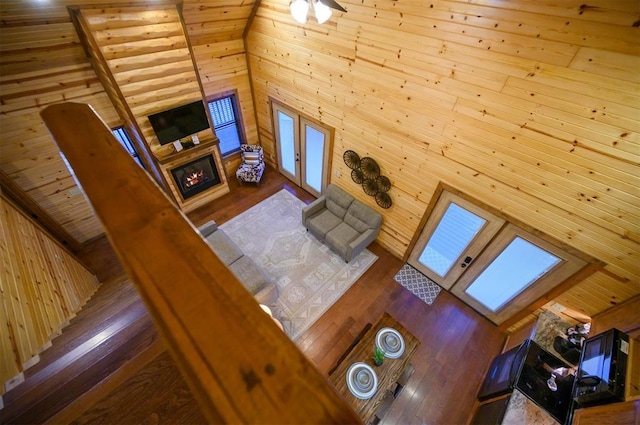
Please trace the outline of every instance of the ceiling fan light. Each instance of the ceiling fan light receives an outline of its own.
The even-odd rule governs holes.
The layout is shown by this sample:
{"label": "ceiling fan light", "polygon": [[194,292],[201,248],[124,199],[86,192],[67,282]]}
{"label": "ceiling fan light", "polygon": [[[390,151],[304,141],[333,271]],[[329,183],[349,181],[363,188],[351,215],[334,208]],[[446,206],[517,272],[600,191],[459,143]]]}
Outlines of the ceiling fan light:
{"label": "ceiling fan light", "polygon": [[318,0],[314,0],[313,4],[316,18],[319,24],[323,24],[325,22],[331,17],[332,13],[331,9],[327,6]]}
{"label": "ceiling fan light", "polygon": [[294,0],[290,6],[290,10],[291,14],[296,21],[302,24],[306,23],[309,6],[308,2],[305,0]]}

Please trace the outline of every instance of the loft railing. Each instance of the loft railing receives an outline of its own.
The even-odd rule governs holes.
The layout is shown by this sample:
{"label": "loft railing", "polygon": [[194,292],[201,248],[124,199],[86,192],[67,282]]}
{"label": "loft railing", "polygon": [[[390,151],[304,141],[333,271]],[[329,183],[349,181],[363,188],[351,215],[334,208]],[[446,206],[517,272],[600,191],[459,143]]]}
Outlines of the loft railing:
{"label": "loft railing", "polygon": [[131,279],[137,288],[206,418],[213,423],[360,423],[359,419],[320,373],[262,310],[251,295],[217,257],[194,227],[147,174],[119,144],[109,129],[87,104],[63,103],[48,107],[41,114],[54,139],[69,162],[105,229],[108,237]]}

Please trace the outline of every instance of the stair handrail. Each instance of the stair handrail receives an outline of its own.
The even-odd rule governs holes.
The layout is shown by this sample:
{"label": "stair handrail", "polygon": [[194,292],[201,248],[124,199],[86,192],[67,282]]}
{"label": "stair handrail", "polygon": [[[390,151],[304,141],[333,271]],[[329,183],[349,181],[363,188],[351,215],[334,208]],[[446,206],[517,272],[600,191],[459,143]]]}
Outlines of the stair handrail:
{"label": "stair handrail", "polygon": [[151,315],[207,420],[214,423],[361,423],[358,417],[319,371],[263,311],[255,300],[210,248],[194,226],[150,177],[119,144],[109,129],[89,105],[69,102],[49,106],[40,113],[53,138],[69,163],[102,224],[110,241],[129,276],[146,304]]}

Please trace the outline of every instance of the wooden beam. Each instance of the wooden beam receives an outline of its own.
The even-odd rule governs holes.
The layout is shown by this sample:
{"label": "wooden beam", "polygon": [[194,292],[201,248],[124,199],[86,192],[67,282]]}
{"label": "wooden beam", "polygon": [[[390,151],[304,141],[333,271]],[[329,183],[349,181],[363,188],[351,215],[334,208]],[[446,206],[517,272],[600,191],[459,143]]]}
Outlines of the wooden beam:
{"label": "wooden beam", "polygon": [[217,257],[194,227],[122,147],[88,104],[64,103],[50,106],[40,113],[54,139],[69,161],[103,224],[115,250],[141,295],[208,421],[218,423],[360,423],[359,419],[320,373],[262,310],[252,296]]}

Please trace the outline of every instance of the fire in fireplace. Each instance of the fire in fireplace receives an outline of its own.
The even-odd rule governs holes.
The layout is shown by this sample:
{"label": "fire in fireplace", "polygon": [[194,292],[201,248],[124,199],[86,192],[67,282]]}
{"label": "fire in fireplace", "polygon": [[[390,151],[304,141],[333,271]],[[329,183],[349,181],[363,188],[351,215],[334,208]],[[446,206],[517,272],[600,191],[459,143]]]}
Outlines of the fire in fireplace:
{"label": "fire in fireplace", "polygon": [[184,200],[196,195],[209,188],[221,183],[217,169],[212,155],[207,155],[190,162],[171,170],[172,175],[181,195]]}

